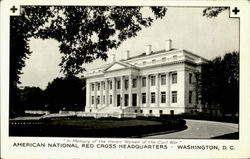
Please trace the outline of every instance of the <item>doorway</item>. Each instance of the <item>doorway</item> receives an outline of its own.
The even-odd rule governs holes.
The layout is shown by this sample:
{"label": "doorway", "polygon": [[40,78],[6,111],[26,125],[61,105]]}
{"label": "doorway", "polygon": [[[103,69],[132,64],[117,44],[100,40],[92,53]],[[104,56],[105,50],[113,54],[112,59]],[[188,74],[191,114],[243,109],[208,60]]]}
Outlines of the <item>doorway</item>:
{"label": "doorway", "polygon": [[137,105],[137,94],[132,94],[132,105],[135,106]]}

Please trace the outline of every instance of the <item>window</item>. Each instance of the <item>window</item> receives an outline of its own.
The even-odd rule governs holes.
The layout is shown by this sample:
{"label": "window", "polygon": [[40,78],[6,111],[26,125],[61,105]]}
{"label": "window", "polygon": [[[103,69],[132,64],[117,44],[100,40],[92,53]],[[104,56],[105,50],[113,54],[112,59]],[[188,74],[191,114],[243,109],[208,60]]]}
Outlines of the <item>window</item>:
{"label": "window", "polygon": [[159,114],[163,114],[163,110],[159,110]]}
{"label": "window", "polygon": [[162,60],[162,62],[166,62],[166,57],[163,57]]}
{"label": "window", "polygon": [[105,91],[105,83],[103,83],[103,88]]}
{"label": "window", "polygon": [[120,89],[121,85],[120,87],[121,84],[121,81],[117,81],[117,89]]}
{"label": "window", "polygon": [[143,110],[140,110],[140,113],[143,113]]}
{"label": "window", "polygon": [[89,112],[92,112],[92,109],[90,109]]}
{"label": "window", "polygon": [[133,88],[136,88],[137,86],[137,79],[133,79]]}
{"label": "window", "polygon": [[154,60],[153,58],[152,63],[155,64],[156,62],[155,58]]}
{"label": "window", "polygon": [[112,95],[110,95],[110,104],[112,104]]}
{"label": "window", "polygon": [[145,87],[146,85],[146,77],[143,77],[142,80],[142,87]]}
{"label": "window", "polygon": [[92,104],[94,104],[94,96],[92,96]]}
{"label": "window", "polygon": [[155,76],[151,76],[151,86],[155,86]]}
{"label": "window", "polygon": [[103,104],[105,104],[105,94],[103,97]]}
{"label": "window", "polygon": [[177,55],[174,55],[173,58],[176,59],[177,59]]}
{"label": "window", "polygon": [[189,84],[192,84],[192,73],[189,73]]}
{"label": "window", "polygon": [[97,96],[97,104],[100,104],[100,96]]}
{"label": "window", "polygon": [[161,75],[161,85],[166,85],[166,75]]}
{"label": "window", "polygon": [[146,65],[146,61],[143,61],[143,65]]}
{"label": "window", "polygon": [[155,103],[155,92],[151,92],[151,103]]}
{"label": "window", "polygon": [[100,83],[98,83],[97,86],[98,86],[98,90],[100,90]]}
{"label": "window", "polygon": [[135,110],[135,113],[137,113],[137,110]]}
{"label": "window", "polygon": [[125,89],[128,89],[129,81],[127,80],[123,81],[125,82]]}
{"label": "window", "polygon": [[146,93],[142,93],[142,104],[145,104],[146,102]]}
{"label": "window", "polygon": [[177,103],[177,91],[172,91],[172,103]]}
{"label": "window", "polygon": [[149,112],[151,115],[153,111],[151,110],[149,110]]}
{"label": "window", "polygon": [[112,81],[110,81],[110,91],[112,88]]}
{"label": "window", "polygon": [[192,101],[192,91],[189,91],[189,102],[191,105]]}
{"label": "window", "polygon": [[166,92],[161,92],[161,103],[166,103]]}
{"label": "window", "polygon": [[94,84],[91,84],[92,88],[92,91],[94,91]]}
{"label": "window", "polygon": [[177,73],[173,73],[172,76],[172,84],[176,84],[177,82]]}

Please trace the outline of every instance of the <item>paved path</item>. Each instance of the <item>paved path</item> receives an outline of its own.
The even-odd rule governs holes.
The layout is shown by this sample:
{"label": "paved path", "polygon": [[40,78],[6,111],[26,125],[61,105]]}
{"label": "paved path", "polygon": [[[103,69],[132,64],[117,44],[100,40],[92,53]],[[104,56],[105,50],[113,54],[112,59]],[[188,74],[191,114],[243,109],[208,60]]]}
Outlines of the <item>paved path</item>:
{"label": "paved path", "polygon": [[218,136],[224,135],[226,134],[238,132],[238,124],[229,123],[217,122],[210,121],[194,120],[186,120],[186,124],[188,128],[185,130],[173,133],[157,135],[145,137],[146,138],[162,138],[181,139],[179,138],[186,139],[207,139]]}

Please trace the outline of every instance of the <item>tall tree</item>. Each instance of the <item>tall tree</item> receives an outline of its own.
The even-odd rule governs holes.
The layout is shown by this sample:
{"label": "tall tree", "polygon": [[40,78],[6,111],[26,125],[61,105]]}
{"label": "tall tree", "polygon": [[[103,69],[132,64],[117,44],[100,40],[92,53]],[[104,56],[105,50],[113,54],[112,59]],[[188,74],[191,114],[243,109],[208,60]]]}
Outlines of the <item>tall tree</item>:
{"label": "tall tree", "polygon": [[239,53],[235,52],[228,53],[222,58],[218,57],[213,60],[203,64],[202,67],[201,74],[198,81],[199,81],[202,103],[208,105],[211,110],[219,106],[219,108],[223,114],[230,113],[234,115],[239,112]]}
{"label": "tall tree", "polygon": [[46,104],[48,105],[48,109],[53,112],[57,112],[60,110],[83,110],[83,109],[85,105],[86,97],[85,82],[83,80],[75,76],[69,76],[62,78],[64,77],[54,79],[51,83],[49,83],[45,90],[46,100]]}

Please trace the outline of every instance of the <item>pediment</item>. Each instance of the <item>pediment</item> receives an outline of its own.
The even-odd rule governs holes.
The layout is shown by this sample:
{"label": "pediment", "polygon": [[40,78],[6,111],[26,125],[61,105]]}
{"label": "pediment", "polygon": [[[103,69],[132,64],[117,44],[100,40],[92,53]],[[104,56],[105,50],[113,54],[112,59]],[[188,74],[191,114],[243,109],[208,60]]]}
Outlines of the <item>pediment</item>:
{"label": "pediment", "polygon": [[106,69],[106,71],[110,71],[122,69],[127,68],[127,67],[123,65],[118,63],[114,63],[114,64],[110,66],[110,67]]}

